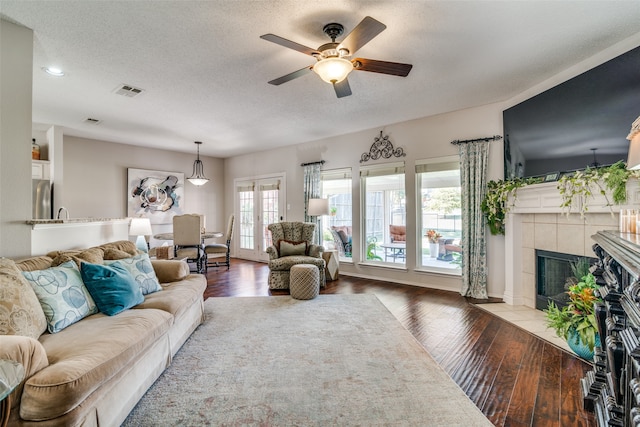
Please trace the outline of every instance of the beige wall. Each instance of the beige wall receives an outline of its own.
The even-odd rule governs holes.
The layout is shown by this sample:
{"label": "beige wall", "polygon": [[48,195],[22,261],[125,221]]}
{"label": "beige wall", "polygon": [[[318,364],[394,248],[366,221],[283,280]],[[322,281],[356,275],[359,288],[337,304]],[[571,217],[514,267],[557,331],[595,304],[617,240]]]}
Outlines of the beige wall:
{"label": "beige wall", "polygon": [[[292,207],[286,214],[287,220],[302,220],[304,211],[302,192],[302,172],[301,163],[325,160],[324,169],[350,167],[354,176],[358,175],[360,155],[367,151],[380,131],[389,136],[394,145],[402,147],[407,154],[404,158],[407,172],[405,182],[407,194],[415,194],[415,176],[413,168],[416,160],[457,154],[457,149],[449,142],[456,139],[468,139],[502,134],[502,111],[507,108],[546,90],[637,46],[640,42],[640,33],[617,44],[510,99],[502,102],[374,128],[351,134],[338,136],[309,143],[236,157],[225,160],[225,180],[228,189],[236,178],[244,178],[286,171],[287,181],[286,203]],[[342,263],[340,267],[343,272],[358,276],[373,277],[405,283],[459,291],[461,284],[460,278],[412,271],[416,264],[415,251],[409,251],[407,262],[407,271]],[[490,236],[487,230],[488,290],[490,296],[502,298],[505,287],[505,242],[503,236]],[[501,141],[491,143],[488,179],[501,179],[503,175],[503,145]],[[416,245],[416,212],[415,199],[409,197],[407,201],[408,246]],[[360,238],[359,227],[356,223],[360,216],[359,205],[359,180],[355,179],[353,190],[354,242]],[[230,209],[234,202],[234,193],[227,191],[225,195],[225,204]],[[384,161],[391,162],[399,159],[393,158]],[[382,163],[378,161],[366,164]]]}
{"label": "beige wall", "polygon": [[[375,128],[355,133],[279,149],[230,158],[225,161],[225,180],[228,189],[235,179],[251,177],[285,171],[287,179],[285,202],[292,207],[286,214],[287,220],[302,220],[304,214],[303,197],[303,173],[300,163],[324,160],[323,170],[351,167],[353,176],[358,177],[361,155],[368,151],[381,130],[390,138],[395,147],[402,147],[407,157],[368,161],[366,165],[403,160],[406,166],[406,190],[408,195],[415,194],[415,160],[454,155],[458,154],[457,147],[449,142],[458,139],[468,139],[501,134],[501,106],[494,104]],[[341,272],[358,276],[392,280],[397,282],[459,291],[461,284],[460,277],[414,271],[416,260],[414,251],[408,251],[407,270],[402,270],[358,265],[359,248],[354,248],[354,264],[341,263]],[[489,242],[490,269],[489,286],[491,295],[500,296],[503,292],[504,274],[503,261],[504,257],[502,239],[490,237]],[[407,197],[407,246],[416,246],[416,198]],[[490,149],[490,179],[502,178],[502,142],[493,142]],[[361,216],[359,198],[360,184],[359,179],[354,179],[353,196],[354,242],[361,238],[358,220]],[[226,191],[225,206],[233,206],[235,193]]]}
{"label": "beige wall", "polygon": [[0,256],[21,256],[30,253],[30,227],[23,223],[25,219],[31,218],[31,165],[30,167],[32,100],[32,58],[33,32],[27,28],[21,27],[0,19]]}
{"label": "beige wall", "polygon": [[[64,186],[63,199],[56,201],[56,205],[66,207],[72,217],[126,217],[128,195],[127,182],[127,169],[132,168],[179,172],[183,172],[186,178],[190,176],[196,155],[177,152],[145,148],[96,140],[64,136]],[[211,230],[224,230],[227,215],[231,213],[224,210],[224,163],[222,159],[200,156],[204,166],[205,175],[211,180],[203,186],[197,187],[185,181],[185,187],[183,211],[187,213],[201,213],[206,215],[207,228]],[[171,231],[163,227],[153,225],[154,232]],[[58,194],[58,187],[53,194]]]}

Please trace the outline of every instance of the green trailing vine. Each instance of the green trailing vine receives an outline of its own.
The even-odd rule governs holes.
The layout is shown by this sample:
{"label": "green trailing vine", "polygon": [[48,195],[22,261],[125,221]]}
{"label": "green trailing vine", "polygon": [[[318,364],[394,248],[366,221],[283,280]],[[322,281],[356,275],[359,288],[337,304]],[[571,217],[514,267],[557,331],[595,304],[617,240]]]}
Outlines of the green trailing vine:
{"label": "green trailing vine", "polygon": [[[514,179],[493,181],[488,182],[486,195],[481,205],[482,210],[489,226],[491,234],[496,235],[503,235],[505,232],[505,221],[506,215],[515,202],[517,190],[527,185],[541,182],[541,179],[535,178],[529,178],[525,179],[519,178]],[[508,203],[511,196],[512,202]]]}
{"label": "green trailing vine", "polygon": [[[564,175],[557,181],[557,187],[562,198],[561,206],[568,216],[574,207],[578,206],[582,217],[588,212],[589,200],[597,194],[604,196],[608,206],[626,203],[626,184],[629,178],[640,178],[640,171],[627,170],[624,162],[620,161],[612,165],[599,168],[587,168],[572,174]],[[481,206],[492,235],[504,235],[506,215],[515,203],[517,190],[523,186],[542,182],[541,178],[517,178],[508,180],[489,181],[486,194]],[[610,194],[611,199],[607,194],[607,190]]]}
{"label": "green trailing vine", "polygon": [[[624,162],[620,161],[612,165],[600,168],[587,168],[570,175],[566,175],[560,178],[557,185],[562,199],[561,207],[566,210],[567,215],[571,213],[572,207],[579,206],[581,216],[587,213],[589,205],[588,200],[598,194],[603,195],[609,208],[615,204],[623,204],[626,200],[626,184],[629,178],[633,177],[638,178],[640,174],[636,171],[627,170]],[[607,194],[607,189],[611,194],[611,200]]]}

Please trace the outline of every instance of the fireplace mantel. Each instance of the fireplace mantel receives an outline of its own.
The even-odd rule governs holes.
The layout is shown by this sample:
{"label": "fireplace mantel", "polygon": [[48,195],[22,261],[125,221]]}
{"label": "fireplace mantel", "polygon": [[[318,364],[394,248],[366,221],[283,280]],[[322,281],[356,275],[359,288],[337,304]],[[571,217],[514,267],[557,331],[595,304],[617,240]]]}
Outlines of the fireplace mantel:
{"label": "fireplace mantel", "polygon": [[580,204],[572,206],[571,215],[566,215],[567,211],[561,207],[562,198],[555,182],[531,185],[518,189],[515,199],[510,200],[511,206],[505,222],[505,288],[503,299],[507,304],[522,305],[535,308],[535,269],[534,250],[540,249],[591,257],[595,256],[590,248],[594,242],[590,237],[601,230],[618,228],[618,214],[621,209],[640,209],[640,185],[636,179],[627,182],[627,204],[608,206],[606,199],[603,195],[598,194],[588,200],[588,211],[583,218],[580,214],[581,208]]}
{"label": "fireplace mantel", "polygon": [[[538,213],[566,213],[566,208],[561,207],[563,201],[555,181],[547,183],[535,184],[521,188],[517,191],[515,200],[511,199],[510,202],[512,206],[509,214]],[[606,197],[597,193],[588,200],[588,213],[619,213],[620,209],[638,209],[640,202],[640,184],[637,179],[628,180],[627,187],[627,203],[624,205],[618,205],[608,206]],[[581,201],[577,201],[575,205],[571,207],[571,213],[579,215],[581,207]]]}

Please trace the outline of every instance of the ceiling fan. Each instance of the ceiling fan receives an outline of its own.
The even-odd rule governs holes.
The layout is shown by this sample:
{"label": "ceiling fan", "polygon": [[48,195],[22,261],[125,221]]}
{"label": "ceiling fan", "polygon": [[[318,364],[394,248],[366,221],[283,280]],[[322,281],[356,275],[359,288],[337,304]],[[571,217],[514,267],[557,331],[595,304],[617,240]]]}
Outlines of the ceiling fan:
{"label": "ceiling fan", "polygon": [[360,58],[348,59],[358,50],[384,30],[387,26],[372,18],[367,16],[339,43],[334,40],[345,32],[343,25],[336,23],[329,23],[323,27],[323,32],[329,36],[332,41],[314,49],[297,43],[273,34],[266,34],[259,37],[263,39],[314,57],[317,61],[316,63],[268,82],[273,85],[279,85],[304,75],[311,71],[316,72],[324,82],[332,84],[338,98],[348,96],[352,94],[347,77],[350,72],[354,70],[373,72],[392,75],[406,77],[412,68],[412,64],[407,64]]}

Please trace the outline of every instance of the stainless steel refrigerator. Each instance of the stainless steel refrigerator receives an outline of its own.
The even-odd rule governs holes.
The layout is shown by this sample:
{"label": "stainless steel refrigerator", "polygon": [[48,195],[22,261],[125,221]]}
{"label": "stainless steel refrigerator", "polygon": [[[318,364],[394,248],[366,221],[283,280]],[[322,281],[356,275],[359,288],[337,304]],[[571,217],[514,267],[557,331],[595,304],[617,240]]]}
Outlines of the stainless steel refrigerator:
{"label": "stainless steel refrigerator", "polygon": [[52,188],[49,180],[42,180],[32,179],[32,219],[52,219]]}

